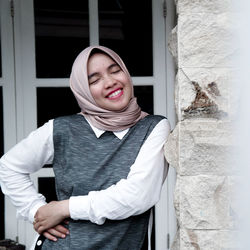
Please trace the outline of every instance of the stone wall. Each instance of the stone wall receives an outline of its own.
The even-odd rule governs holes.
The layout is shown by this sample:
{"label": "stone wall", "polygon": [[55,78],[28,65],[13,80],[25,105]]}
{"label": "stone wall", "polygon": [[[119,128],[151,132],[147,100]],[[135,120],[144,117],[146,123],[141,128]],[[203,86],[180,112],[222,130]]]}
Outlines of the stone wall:
{"label": "stone wall", "polygon": [[177,12],[177,26],[173,29],[169,43],[169,48],[175,58],[177,69],[175,93],[175,101],[178,123],[169,138],[165,146],[165,153],[167,161],[176,169],[177,177],[175,191],[175,208],[179,228],[172,249],[175,250],[200,249],[204,250],[239,249],[234,239],[236,234],[234,199],[231,191],[237,180],[237,165],[228,160],[234,149],[231,128],[235,110],[235,102],[232,88],[234,80],[233,59],[236,50],[231,46],[235,27],[230,0],[177,0],[176,4]]}

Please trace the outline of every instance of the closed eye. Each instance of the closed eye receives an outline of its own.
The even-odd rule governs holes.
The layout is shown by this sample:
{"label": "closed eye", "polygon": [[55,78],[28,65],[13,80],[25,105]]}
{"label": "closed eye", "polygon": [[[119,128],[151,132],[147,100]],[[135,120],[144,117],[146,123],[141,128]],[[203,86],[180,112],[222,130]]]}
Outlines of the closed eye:
{"label": "closed eye", "polygon": [[88,76],[89,85],[93,84],[98,82],[100,78],[100,74],[97,72],[95,72],[93,73]]}
{"label": "closed eye", "polygon": [[113,64],[111,64],[108,68],[108,69],[111,74],[115,74],[121,71],[121,69],[119,65],[115,63]]}
{"label": "closed eye", "polygon": [[89,85],[91,85],[97,83],[99,80],[99,78],[91,81],[89,81]]}
{"label": "closed eye", "polygon": [[115,74],[121,71],[120,67],[119,69],[115,70],[110,73]]}

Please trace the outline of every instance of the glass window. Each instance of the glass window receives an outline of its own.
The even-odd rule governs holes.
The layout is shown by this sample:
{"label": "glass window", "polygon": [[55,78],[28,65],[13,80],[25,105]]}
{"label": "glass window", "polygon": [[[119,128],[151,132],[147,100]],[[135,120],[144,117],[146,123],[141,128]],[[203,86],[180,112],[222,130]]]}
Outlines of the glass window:
{"label": "glass window", "polygon": [[0,89],[0,138],[1,136],[0,145],[0,158],[3,155],[4,151],[4,141],[3,137],[4,139],[3,123],[3,90],[1,86]]}
{"label": "glass window", "polygon": [[0,79],[2,76],[2,59],[1,46],[1,29],[0,31]]}
{"label": "glass window", "polygon": [[[37,123],[38,127],[42,125],[49,120],[60,116],[74,114],[80,112],[80,109],[74,96],[72,92],[69,87],[37,87]],[[143,111],[153,114],[153,86],[134,86],[134,93],[137,98],[138,103],[141,107]]]}
{"label": "glass window", "polygon": [[[0,87],[0,139],[0,157],[3,155],[4,151],[4,140],[3,123],[3,102],[2,87]],[[4,196],[0,188],[0,223],[0,239],[4,239],[5,235],[4,237]]]}
{"label": "glass window", "polygon": [[150,0],[139,1],[125,0],[112,0],[108,1],[102,0],[98,0],[99,18],[99,34],[100,44],[109,47],[118,53],[124,61],[128,69],[132,76],[153,76],[153,62],[152,39],[152,1]]}
{"label": "glass window", "polygon": [[36,76],[39,78],[64,78],[69,77],[74,59],[85,47],[89,46],[89,31],[88,0],[76,0],[72,1],[62,0],[34,0],[35,31],[36,61]]}
{"label": "glass window", "polygon": [[39,193],[42,193],[46,198],[46,202],[54,201],[57,200],[55,188],[55,178],[53,177],[39,177],[38,180],[38,189]]}
{"label": "glass window", "polygon": [[74,114],[80,112],[80,109],[78,105],[72,92],[69,87],[38,87],[37,90],[37,123],[38,127],[42,125],[49,120],[57,117],[67,115]]}
{"label": "glass window", "polygon": [[0,212],[1,210],[0,215],[0,240],[4,239],[5,238],[4,225],[5,225],[4,220],[4,196],[1,190],[1,187],[0,190]]}
{"label": "glass window", "polygon": [[[49,120],[61,116],[74,114],[80,112],[80,109],[78,105],[72,92],[69,87],[38,87],[37,90],[37,126],[39,127],[41,126]],[[52,167],[52,165],[46,165],[43,167],[47,168],[48,167]]]}
{"label": "glass window", "polygon": [[[0,79],[2,76],[2,58],[1,43],[1,28],[0,30]],[[0,29],[1,27],[1,13],[0,15]]]}
{"label": "glass window", "polygon": [[154,107],[153,106],[153,86],[134,86],[134,94],[136,98],[137,96],[137,101],[142,110],[150,114],[153,114]]}

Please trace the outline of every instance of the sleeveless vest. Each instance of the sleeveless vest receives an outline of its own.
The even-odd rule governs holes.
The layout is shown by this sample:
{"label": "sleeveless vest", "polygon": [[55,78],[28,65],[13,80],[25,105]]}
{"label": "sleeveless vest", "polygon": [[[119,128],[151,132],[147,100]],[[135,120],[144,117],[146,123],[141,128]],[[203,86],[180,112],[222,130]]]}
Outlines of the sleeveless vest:
{"label": "sleeveless vest", "polygon": [[[71,115],[73,116],[60,117],[54,120],[53,134],[54,146],[54,156],[53,167],[55,174],[56,191],[58,200],[68,199],[72,196],[83,195],[87,195],[91,191],[106,189],[123,178],[127,178],[131,166],[135,161],[141,147],[158,122],[164,118],[160,116],[147,116],[129,129],[128,133],[120,140],[111,132],[106,132],[98,139],[89,125],[82,115]],[[148,209],[145,213],[122,220],[106,220],[103,225],[98,225],[86,220],[70,220],[68,227],[70,234],[64,239],[59,239],[56,243],[46,239],[41,249],[66,250],[77,250],[81,249],[96,250],[137,250],[141,249],[147,230],[150,212]]]}

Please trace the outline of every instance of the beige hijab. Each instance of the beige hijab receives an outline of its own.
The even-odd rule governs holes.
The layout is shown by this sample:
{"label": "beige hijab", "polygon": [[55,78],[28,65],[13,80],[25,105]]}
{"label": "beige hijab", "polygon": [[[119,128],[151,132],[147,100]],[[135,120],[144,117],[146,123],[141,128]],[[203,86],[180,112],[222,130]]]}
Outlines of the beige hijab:
{"label": "beige hijab", "polygon": [[91,124],[100,129],[107,131],[120,131],[131,127],[137,123],[141,119],[148,115],[147,113],[141,111],[141,109],[138,105],[132,89],[132,97],[127,107],[121,110],[117,111],[112,111],[104,109],[96,104],[96,103],[90,92],[88,79],[87,66],[89,56],[92,50],[95,49],[101,50],[111,57],[121,68],[128,76],[130,80],[130,84],[132,85],[132,81],[129,73],[125,65],[119,56],[113,51],[105,47],[101,46],[90,46],[81,52],[77,57],[73,65],[72,70],[70,77],[70,87],[81,109],[81,114],[85,116],[91,123]]}

